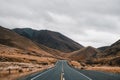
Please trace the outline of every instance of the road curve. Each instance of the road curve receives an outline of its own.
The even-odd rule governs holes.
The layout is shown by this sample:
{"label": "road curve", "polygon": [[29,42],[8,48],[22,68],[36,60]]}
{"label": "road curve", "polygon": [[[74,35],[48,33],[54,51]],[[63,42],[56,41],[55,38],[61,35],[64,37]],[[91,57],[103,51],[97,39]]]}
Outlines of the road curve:
{"label": "road curve", "polygon": [[115,76],[105,73],[103,73],[91,71],[83,70],[85,71],[81,70],[78,70],[73,68],[68,65],[66,60],[61,60],[57,61],[57,62],[54,68],[49,69],[43,72],[41,72],[28,76],[23,79],[17,79],[20,80],[120,80],[120,76]]}

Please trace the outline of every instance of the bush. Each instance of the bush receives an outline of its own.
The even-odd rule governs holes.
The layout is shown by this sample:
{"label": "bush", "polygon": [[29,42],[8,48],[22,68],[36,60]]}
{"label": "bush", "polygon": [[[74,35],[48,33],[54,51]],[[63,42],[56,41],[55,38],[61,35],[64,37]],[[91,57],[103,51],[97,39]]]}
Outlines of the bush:
{"label": "bush", "polygon": [[22,73],[24,71],[21,69],[19,69],[19,73]]}

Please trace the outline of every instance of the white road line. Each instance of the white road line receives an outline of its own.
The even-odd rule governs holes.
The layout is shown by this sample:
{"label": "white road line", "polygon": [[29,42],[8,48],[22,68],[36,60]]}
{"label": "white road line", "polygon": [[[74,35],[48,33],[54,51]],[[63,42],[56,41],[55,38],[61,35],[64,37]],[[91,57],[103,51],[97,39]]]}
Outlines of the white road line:
{"label": "white road line", "polygon": [[64,75],[64,73],[61,73],[61,79],[59,80],[65,80]]}
{"label": "white road line", "polygon": [[93,80],[92,79],[82,73],[81,73],[78,71],[81,75],[89,79],[89,80]]}
{"label": "white road line", "polygon": [[92,80],[92,79],[80,72],[72,68],[67,64],[69,67],[80,74],[90,80]]}
{"label": "white road line", "polygon": [[64,71],[63,64],[63,60],[62,63],[62,67],[61,78],[60,80],[65,80],[64,75]]}
{"label": "white road line", "polygon": [[[34,77],[29,80],[33,80],[39,77],[48,72],[52,70],[53,68],[52,69],[50,69]],[[55,68],[57,64],[59,61],[57,61],[55,65],[55,66],[54,69]]]}
{"label": "white road line", "polygon": [[63,65],[63,60],[62,63],[62,72],[64,72]]}
{"label": "white road line", "polygon": [[74,70],[83,76],[90,80],[92,80],[92,79],[80,72],[74,69],[72,70]]}
{"label": "white road line", "polygon": [[46,71],[30,79],[33,80],[37,78],[46,73],[52,70],[53,69],[50,69]]}
{"label": "white road line", "polygon": [[64,80],[65,80],[64,76],[63,79]]}

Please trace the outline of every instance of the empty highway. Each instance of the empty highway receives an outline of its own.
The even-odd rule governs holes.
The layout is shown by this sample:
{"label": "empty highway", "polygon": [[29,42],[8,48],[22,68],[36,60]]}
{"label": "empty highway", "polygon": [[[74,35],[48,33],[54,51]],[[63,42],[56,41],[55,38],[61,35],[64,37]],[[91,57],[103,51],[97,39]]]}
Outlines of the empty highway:
{"label": "empty highway", "polygon": [[20,80],[120,80],[120,75],[118,75],[106,73],[94,71],[81,70],[77,70],[71,67],[67,64],[67,61],[63,60],[59,60],[56,64],[54,68],[49,69],[43,72],[41,72],[34,74],[28,76],[23,79],[17,79]]}

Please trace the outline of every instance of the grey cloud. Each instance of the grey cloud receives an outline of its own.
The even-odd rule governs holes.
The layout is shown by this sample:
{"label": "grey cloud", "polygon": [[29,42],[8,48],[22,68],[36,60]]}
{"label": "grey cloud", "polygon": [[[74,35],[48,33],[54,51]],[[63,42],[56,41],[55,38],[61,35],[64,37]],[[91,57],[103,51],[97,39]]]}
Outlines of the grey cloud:
{"label": "grey cloud", "polygon": [[[76,41],[83,44],[84,45],[88,46],[89,45],[97,47],[100,46],[108,45],[112,43],[116,40],[119,39],[120,21],[120,0],[0,0],[0,25],[2,25],[8,28],[25,27],[30,27],[34,29],[48,29],[60,32],[71,38]],[[106,38],[107,36],[109,40],[108,44]],[[110,36],[114,37],[111,40]],[[99,38],[95,37],[98,36],[99,36]]]}

